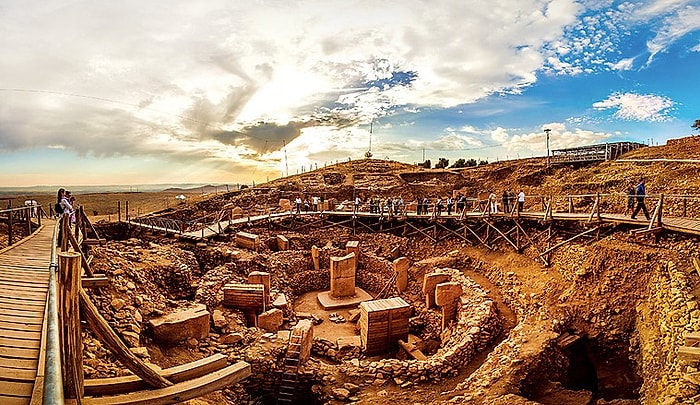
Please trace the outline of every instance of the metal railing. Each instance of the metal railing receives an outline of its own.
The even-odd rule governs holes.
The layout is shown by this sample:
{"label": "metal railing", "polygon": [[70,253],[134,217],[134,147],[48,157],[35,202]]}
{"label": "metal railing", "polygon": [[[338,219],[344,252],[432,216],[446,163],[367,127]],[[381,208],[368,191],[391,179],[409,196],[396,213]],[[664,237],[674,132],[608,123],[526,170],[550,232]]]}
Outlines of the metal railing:
{"label": "metal railing", "polygon": [[47,297],[47,316],[46,351],[43,388],[43,404],[51,405],[55,404],[60,405],[64,404],[63,382],[61,371],[61,355],[59,331],[58,310],[58,289],[56,280],[58,268],[57,255],[58,237],[62,218],[60,217],[56,222],[52,239],[51,252],[51,256],[49,268],[49,287]]}

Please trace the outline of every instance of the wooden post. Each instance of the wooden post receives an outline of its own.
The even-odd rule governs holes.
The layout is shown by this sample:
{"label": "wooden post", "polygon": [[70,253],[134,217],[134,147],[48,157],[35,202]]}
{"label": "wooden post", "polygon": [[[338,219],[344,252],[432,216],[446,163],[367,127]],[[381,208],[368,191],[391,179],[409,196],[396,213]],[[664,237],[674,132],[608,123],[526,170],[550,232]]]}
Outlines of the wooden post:
{"label": "wooden post", "polygon": [[121,201],[117,201],[118,215],[118,222],[121,222]]}
{"label": "wooden post", "polygon": [[128,223],[129,220],[129,200],[125,201],[125,218]]}
{"label": "wooden post", "polygon": [[8,244],[7,242],[8,247],[12,245],[13,239],[13,224],[12,211],[8,211]]}
{"label": "wooden post", "polygon": [[661,194],[660,197],[659,204],[659,208],[657,220],[657,226],[660,227],[662,226],[662,216],[663,208],[664,194]]}
{"label": "wooden post", "polygon": [[687,197],[689,196],[683,195],[683,217],[686,217],[687,211]]}
{"label": "wooden post", "polygon": [[31,212],[32,206],[27,206],[25,210],[26,212],[26,221],[27,231],[27,235],[31,235],[32,231],[31,220]]}
{"label": "wooden post", "polygon": [[77,252],[59,252],[59,301],[62,349],[62,371],[64,378],[64,391],[67,398],[82,398],[84,394],[83,359],[79,299],[81,277],[80,260],[81,255]]}
{"label": "wooden post", "polygon": [[568,213],[574,213],[573,197],[568,197]]}

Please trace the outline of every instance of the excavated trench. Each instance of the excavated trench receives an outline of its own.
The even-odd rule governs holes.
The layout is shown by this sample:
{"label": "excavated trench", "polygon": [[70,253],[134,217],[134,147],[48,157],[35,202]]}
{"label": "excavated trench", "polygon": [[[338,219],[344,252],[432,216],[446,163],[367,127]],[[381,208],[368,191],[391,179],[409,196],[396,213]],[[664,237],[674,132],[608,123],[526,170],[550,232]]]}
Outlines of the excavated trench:
{"label": "excavated trench", "polygon": [[[328,289],[328,279],[319,275],[328,271],[309,272],[308,247],[323,243],[327,248],[326,256],[338,253],[350,235],[294,236],[296,245],[303,248],[283,270],[285,275],[275,273],[275,268],[267,268],[262,256],[244,263],[235,271],[270,270],[273,278],[273,288],[284,292],[291,298],[295,311],[313,313],[320,321],[318,338],[327,341],[327,345],[313,345],[312,357],[318,359],[308,364],[309,374],[297,383],[296,396],[298,403],[321,404],[334,398],[333,389],[349,384],[359,387],[349,395],[360,402],[384,404],[422,400],[438,402],[451,398],[438,396],[440,392],[453,392],[452,396],[479,391],[478,386],[493,387],[497,395],[512,393],[543,404],[565,403],[587,405],[597,401],[638,400],[643,382],[638,365],[631,360],[638,348],[630,346],[634,325],[634,300],[621,301],[615,311],[626,316],[605,317],[600,315],[607,302],[593,298],[580,305],[591,312],[573,311],[561,325],[547,328],[552,335],[529,357],[514,358],[509,368],[503,365],[503,347],[512,346],[517,353],[530,343],[545,338],[533,337],[521,324],[532,318],[561,317],[559,312],[548,313],[555,295],[563,296],[568,284],[563,270],[547,271],[536,265],[524,271],[522,263],[509,263],[501,253],[496,260],[487,256],[471,257],[474,249],[460,250],[460,254],[450,256],[459,245],[445,245],[440,251],[434,248],[412,253],[412,247],[425,245],[420,241],[402,241],[402,250],[412,261],[407,292],[400,294],[413,308],[410,331],[422,340],[421,347],[428,358],[438,359],[436,369],[415,371],[416,362],[394,352],[369,358],[351,351],[341,356],[332,341],[340,335],[357,334],[357,329],[348,322],[335,324],[329,321],[327,310],[314,312],[315,292]],[[446,333],[440,331],[440,310],[425,308],[421,289],[424,275],[435,269],[455,269],[450,277],[461,282],[465,290],[484,292],[472,302],[491,302],[495,316],[482,318],[483,324],[466,326],[470,319],[452,323]],[[275,404],[280,376],[275,370],[283,357],[284,346],[280,345],[258,364],[253,363],[251,382],[245,381],[240,385],[248,392],[250,403]],[[358,285],[375,296],[390,278],[391,260],[371,254],[391,252],[392,238],[386,246],[358,235],[352,238],[361,241],[363,252],[370,251],[367,259],[358,268]],[[232,261],[231,257],[214,253],[207,247],[190,247],[201,267],[196,271],[202,276]],[[490,328],[488,338],[473,346],[464,346],[460,336],[475,327],[483,331],[489,322],[498,322],[498,328]],[[495,375],[507,375],[522,373],[521,382],[499,394]],[[368,399],[383,390],[396,394],[398,399]],[[453,361],[450,348],[456,346],[470,354]],[[557,345],[557,335],[576,337]],[[115,231],[116,239],[123,239],[130,235]],[[260,234],[275,235],[274,231],[256,229]],[[289,253],[270,250],[264,255]],[[605,333],[610,330],[619,331],[613,337]],[[478,340],[478,332],[468,338]],[[583,280],[592,284],[601,280]],[[347,310],[333,311],[345,315]],[[440,389],[420,390],[432,386]]]}

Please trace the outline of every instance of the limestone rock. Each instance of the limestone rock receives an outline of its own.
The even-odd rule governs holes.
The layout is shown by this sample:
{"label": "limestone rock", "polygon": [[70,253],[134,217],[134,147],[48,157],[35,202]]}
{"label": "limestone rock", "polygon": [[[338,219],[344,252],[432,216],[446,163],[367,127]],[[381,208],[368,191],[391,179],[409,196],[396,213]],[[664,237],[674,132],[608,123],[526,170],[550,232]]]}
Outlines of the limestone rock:
{"label": "limestone rock", "polygon": [[158,341],[172,343],[177,342],[191,338],[202,339],[208,336],[209,328],[210,313],[206,310],[206,306],[202,304],[196,304],[194,307],[181,311],[176,312],[157,318],[150,320],[149,323],[153,331],[154,339]]}

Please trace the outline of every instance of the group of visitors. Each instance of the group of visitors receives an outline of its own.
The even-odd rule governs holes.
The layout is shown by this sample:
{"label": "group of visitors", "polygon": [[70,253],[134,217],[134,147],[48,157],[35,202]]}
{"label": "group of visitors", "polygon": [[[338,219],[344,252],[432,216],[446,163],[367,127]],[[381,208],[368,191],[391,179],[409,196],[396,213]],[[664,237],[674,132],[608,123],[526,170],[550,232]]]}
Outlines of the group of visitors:
{"label": "group of visitors", "polygon": [[57,217],[63,214],[70,215],[70,223],[74,224],[76,220],[75,217],[75,198],[70,191],[65,190],[64,188],[60,188],[57,193],[57,201],[54,207],[54,210]]}
{"label": "group of visitors", "polygon": [[307,196],[302,200],[302,196],[297,196],[294,201],[295,205],[296,213],[299,214],[301,213],[302,209],[306,212],[312,211],[313,212],[323,211],[324,197],[312,196],[311,201]]}
{"label": "group of visitors", "polygon": [[369,213],[386,213],[392,215],[398,215],[403,212],[404,208],[404,199],[400,196],[394,198],[390,197],[383,201],[377,196],[369,199]]}
{"label": "group of visitors", "polygon": [[[501,196],[501,211],[507,214],[512,213],[516,206],[517,201],[517,211],[519,214],[523,210],[525,199],[525,193],[521,188],[517,195],[512,191],[504,190]],[[499,198],[495,192],[491,191],[488,197],[488,214],[499,213]]]}

